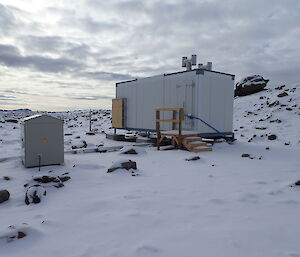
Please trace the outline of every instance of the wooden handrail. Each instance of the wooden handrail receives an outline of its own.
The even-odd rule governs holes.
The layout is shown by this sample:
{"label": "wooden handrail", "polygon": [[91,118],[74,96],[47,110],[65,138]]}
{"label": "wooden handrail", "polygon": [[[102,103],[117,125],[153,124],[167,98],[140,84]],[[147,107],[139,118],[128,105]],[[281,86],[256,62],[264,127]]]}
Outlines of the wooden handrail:
{"label": "wooden handrail", "polygon": [[[182,108],[157,108],[156,111],[156,122],[157,142],[157,147],[158,151],[160,148],[160,144],[163,139],[162,134],[160,130],[160,122],[171,122],[172,124],[172,129],[175,130],[176,128],[176,123],[178,123],[178,133],[175,138],[175,133],[172,137],[172,140],[177,142],[177,143],[181,148],[182,140],[182,122],[184,118],[184,109]],[[172,111],[172,119],[160,119],[160,112],[163,111]],[[176,119],[176,112],[178,112],[178,119]]]}

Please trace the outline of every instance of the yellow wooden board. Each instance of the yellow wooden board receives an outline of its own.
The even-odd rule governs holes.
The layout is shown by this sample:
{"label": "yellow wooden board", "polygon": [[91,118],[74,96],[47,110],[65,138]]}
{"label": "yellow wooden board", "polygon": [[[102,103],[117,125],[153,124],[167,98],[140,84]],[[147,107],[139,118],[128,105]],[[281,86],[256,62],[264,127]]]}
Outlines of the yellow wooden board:
{"label": "yellow wooden board", "polygon": [[123,123],[124,117],[123,119],[124,107],[124,99],[119,98],[121,99],[112,99],[112,127],[115,128],[123,128]]}

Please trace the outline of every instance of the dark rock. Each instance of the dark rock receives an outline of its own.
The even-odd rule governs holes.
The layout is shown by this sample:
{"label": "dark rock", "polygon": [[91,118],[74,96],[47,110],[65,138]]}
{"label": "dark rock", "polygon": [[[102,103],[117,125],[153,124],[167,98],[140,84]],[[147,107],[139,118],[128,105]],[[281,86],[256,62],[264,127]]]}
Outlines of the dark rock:
{"label": "dark rock", "polygon": [[26,236],[26,233],[21,231],[18,231],[18,234],[17,238],[20,239]]}
{"label": "dark rock", "polygon": [[135,149],[130,149],[121,153],[124,154],[136,154],[134,155],[138,154]]}
{"label": "dark rock", "polygon": [[67,136],[71,136],[73,134],[71,133],[66,133],[63,135]]}
{"label": "dark rock", "polygon": [[284,92],[281,93],[276,96],[279,97],[283,97],[288,96],[288,93]]}
{"label": "dark rock", "polygon": [[93,132],[86,132],[86,135],[95,135],[95,133]]}
{"label": "dark rock", "polygon": [[107,172],[108,173],[112,172],[120,168],[122,168],[128,170],[132,169],[136,170],[137,168],[136,162],[129,160],[128,161],[121,163],[120,166],[111,168],[108,169]]}
{"label": "dark rock", "polygon": [[121,167],[127,170],[132,169],[137,169],[137,167],[136,162],[130,160],[127,162],[125,162],[121,164],[123,166]]}
{"label": "dark rock", "polygon": [[286,110],[288,111],[292,111],[293,109],[289,107],[287,107]]}
{"label": "dark rock", "polygon": [[198,160],[201,158],[199,156],[195,156],[193,157],[184,159],[187,161],[193,161]]}
{"label": "dark rock", "polygon": [[8,119],[4,121],[7,121],[5,122],[14,123],[18,123],[18,120],[14,119]]}
{"label": "dark rock", "polygon": [[63,183],[59,183],[55,185],[54,186],[54,187],[59,188],[64,187],[64,184]]}
{"label": "dark rock", "polygon": [[3,180],[4,180],[8,181],[12,179],[8,176],[3,176]]}
{"label": "dark rock", "polygon": [[250,154],[245,153],[240,156],[244,158],[249,158],[250,156]]}
{"label": "dark rock", "polygon": [[299,179],[296,183],[295,181],[295,185],[297,186],[300,186],[300,181]]}
{"label": "dark rock", "polygon": [[282,121],[278,119],[274,120],[271,120],[270,123],[275,123],[273,122],[277,123],[281,123]]}
{"label": "dark rock", "polygon": [[283,144],[287,146],[291,144],[289,142],[285,142],[285,143]]}
{"label": "dark rock", "polygon": [[278,100],[276,101],[275,101],[271,103],[267,106],[272,107],[279,105],[280,104]]}
{"label": "dark rock", "polygon": [[234,93],[236,97],[237,96],[244,96],[256,93],[262,91],[266,87],[269,80],[265,80],[262,76],[258,75],[253,75],[255,76],[249,76],[245,78],[240,82],[236,84],[236,88]]}
{"label": "dark rock", "polygon": [[10,196],[10,193],[6,190],[0,190],[0,203],[4,202],[8,200]]}
{"label": "dark rock", "polygon": [[266,146],[266,150],[269,150],[271,148],[267,147]]}
{"label": "dark rock", "polygon": [[59,179],[63,182],[65,182],[71,179],[71,177],[69,176],[59,176]]}
{"label": "dark rock", "polygon": [[59,179],[57,177],[43,176],[41,177],[37,177],[33,179],[34,181],[42,183],[48,183],[55,182],[59,182]]}
{"label": "dark rock", "polygon": [[277,138],[278,137],[274,134],[270,135],[268,137],[269,140],[276,140]]}
{"label": "dark rock", "polygon": [[46,190],[40,185],[32,185],[34,186],[30,186],[26,191],[25,196],[25,203],[28,205],[32,203],[36,204],[41,202],[42,197],[45,196],[46,196]]}
{"label": "dark rock", "polygon": [[285,86],[286,85],[282,85],[275,88],[277,90],[282,90]]}
{"label": "dark rock", "polygon": [[257,127],[254,129],[262,130],[266,130],[266,127]]}

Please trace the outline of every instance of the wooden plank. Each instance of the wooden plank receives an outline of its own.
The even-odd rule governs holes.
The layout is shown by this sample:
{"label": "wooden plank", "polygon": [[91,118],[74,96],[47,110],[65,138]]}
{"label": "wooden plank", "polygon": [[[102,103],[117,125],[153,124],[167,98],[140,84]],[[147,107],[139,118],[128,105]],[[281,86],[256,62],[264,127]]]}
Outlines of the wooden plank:
{"label": "wooden plank", "polygon": [[119,99],[112,99],[112,127],[115,128],[123,128],[124,122],[124,101],[122,100],[125,100],[121,98]]}
{"label": "wooden plank", "polygon": [[[172,119],[175,120],[176,120],[176,111],[173,110],[172,113]],[[176,128],[176,123],[173,122],[172,125],[172,130],[175,130]]]}
{"label": "wooden plank", "polygon": [[190,150],[192,152],[200,152],[211,151],[214,149],[210,148],[201,148],[197,149],[198,148]]}
{"label": "wooden plank", "polygon": [[194,144],[190,143],[191,144],[186,144],[191,148],[193,148],[201,146],[208,146],[208,144],[206,143],[198,143]]}

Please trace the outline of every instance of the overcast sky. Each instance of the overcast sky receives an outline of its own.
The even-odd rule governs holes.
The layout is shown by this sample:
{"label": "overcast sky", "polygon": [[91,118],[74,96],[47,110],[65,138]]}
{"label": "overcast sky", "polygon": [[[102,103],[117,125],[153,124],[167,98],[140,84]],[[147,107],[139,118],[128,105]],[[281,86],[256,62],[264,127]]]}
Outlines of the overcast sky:
{"label": "overcast sky", "polygon": [[110,108],[111,99],[115,93],[115,83],[123,80],[182,70],[181,65],[181,57],[196,53],[200,62],[212,61],[214,70],[236,74],[236,81],[247,75],[259,74],[277,84],[297,84],[300,80],[300,0],[166,0],[151,0],[147,1],[137,0],[63,0],[0,0],[0,109],[30,108],[36,110],[63,110],[95,108]]}

